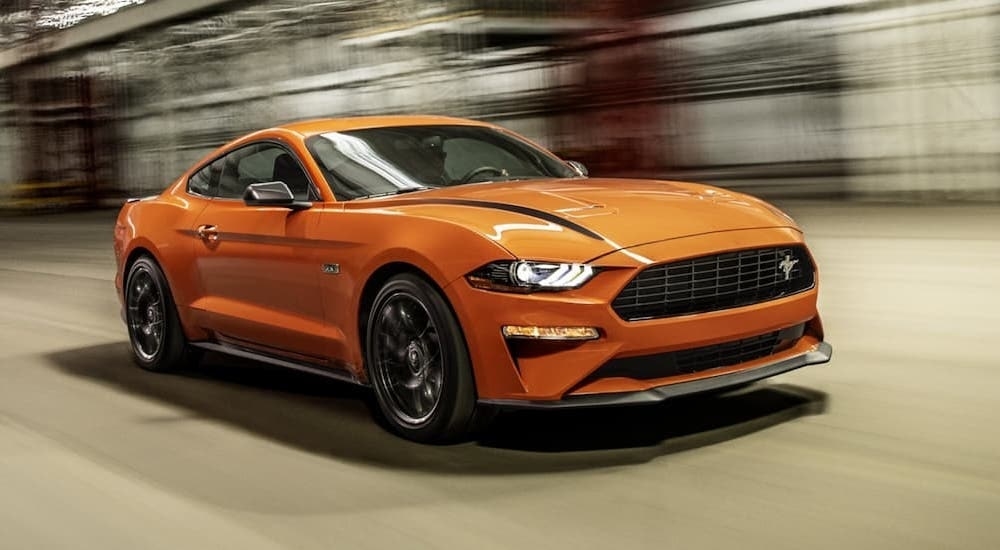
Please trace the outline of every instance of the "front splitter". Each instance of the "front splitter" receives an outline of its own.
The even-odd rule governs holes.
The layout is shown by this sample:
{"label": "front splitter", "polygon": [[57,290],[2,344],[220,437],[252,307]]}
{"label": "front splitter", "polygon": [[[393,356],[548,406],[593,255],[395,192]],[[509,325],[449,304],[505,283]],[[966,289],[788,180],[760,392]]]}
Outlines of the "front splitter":
{"label": "front splitter", "polygon": [[653,404],[673,398],[720,390],[750,383],[811,365],[827,363],[832,358],[832,346],[826,342],[820,342],[813,350],[754,368],[686,382],[675,383],[641,391],[577,396],[572,396],[559,400],[543,401],[539,400],[491,399],[479,400],[482,404],[510,409],[562,409]]}

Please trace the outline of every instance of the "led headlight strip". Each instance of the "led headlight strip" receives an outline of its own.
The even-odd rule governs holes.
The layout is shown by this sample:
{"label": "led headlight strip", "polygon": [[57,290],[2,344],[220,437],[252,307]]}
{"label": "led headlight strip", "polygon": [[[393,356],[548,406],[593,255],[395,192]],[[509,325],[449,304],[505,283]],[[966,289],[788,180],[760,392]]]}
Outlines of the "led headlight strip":
{"label": "led headlight strip", "polygon": [[472,286],[480,289],[514,292],[557,291],[579,288],[594,277],[597,271],[594,267],[586,264],[521,260],[513,261],[512,260],[494,262],[476,270],[468,275],[467,279]]}

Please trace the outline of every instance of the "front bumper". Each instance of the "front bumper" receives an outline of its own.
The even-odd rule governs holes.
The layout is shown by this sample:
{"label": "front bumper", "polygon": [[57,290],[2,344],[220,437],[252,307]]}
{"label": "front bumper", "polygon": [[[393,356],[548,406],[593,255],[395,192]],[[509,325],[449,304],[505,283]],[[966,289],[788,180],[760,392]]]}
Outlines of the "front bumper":
{"label": "front bumper", "polygon": [[[817,309],[818,283],[811,289],[792,295],[751,305],[703,313],[637,321],[624,321],[610,306],[615,297],[644,264],[634,258],[641,256],[654,259],[691,257],[710,251],[801,243],[801,235],[791,229],[772,228],[708,234],[645,245],[601,258],[593,264],[602,268],[601,273],[581,289],[557,293],[511,294],[474,289],[462,278],[443,288],[457,315],[467,343],[479,399],[491,403],[591,403],[657,400],[657,395],[679,395],[756,380],[808,364],[822,362],[824,333]],[[736,364],[701,370],[646,371],[645,376],[600,371],[605,365],[624,360],[634,364],[649,356],[651,365],[658,365],[654,356],[740,341],[801,326],[801,338],[776,348],[773,353]],[[502,337],[503,325],[555,327],[594,327],[601,333],[599,339],[582,342],[515,342]]]}
{"label": "front bumper", "polygon": [[480,403],[503,408],[536,409],[561,409],[653,404],[672,398],[719,390],[754,382],[807,366],[826,363],[832,358],[832,346],[825,342],[819,342],[814,349],[791,357],[764,364],[751,369],[731,372],[707,378],[665,385],[642,391],[570,396],[561,400],[543,401],[512,399],[482,399]]}

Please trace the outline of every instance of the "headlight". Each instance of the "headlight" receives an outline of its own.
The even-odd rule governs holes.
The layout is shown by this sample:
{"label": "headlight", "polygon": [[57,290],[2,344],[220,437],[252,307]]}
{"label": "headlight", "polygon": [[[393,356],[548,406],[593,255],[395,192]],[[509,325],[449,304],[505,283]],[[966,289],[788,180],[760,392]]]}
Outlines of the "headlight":
{"label": "headlight", "polygon": [[580,288],[598,272],[590,265],[574,263],[559,263],[521,260],[517,261],[500,261],[489,264],[467,275],[467,279],[473,287],[490,290],[513,292],[557,291]]}

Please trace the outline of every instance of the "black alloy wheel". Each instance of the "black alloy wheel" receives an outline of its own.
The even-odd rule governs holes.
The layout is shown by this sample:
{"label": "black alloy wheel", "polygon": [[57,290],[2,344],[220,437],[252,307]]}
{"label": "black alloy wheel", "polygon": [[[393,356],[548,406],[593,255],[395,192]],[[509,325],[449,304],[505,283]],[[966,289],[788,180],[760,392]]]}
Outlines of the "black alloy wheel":
{"label": "black alloy wheel", "polygon": [[143,256],[134,262],[127,273],[125,287],[125,315],[134,361],[143,369],[160,372],[174,370],[188,363],[196,362],[199,354],[188,346],[179,321],[171,294],[161,269],[151,257]]}
{"label": "black alloy wheel", "polygon": [[365,360],[380,412],[391,430],[407,439],[429,443],[444,443],[462,439],[470,434],[484,416],[476,404],[476,394],[472,368],[465,341],[457,321],[446,301],[432,285],[417,275],[407,273],[394,276],[384,285],[376,297],[367,321]]}

